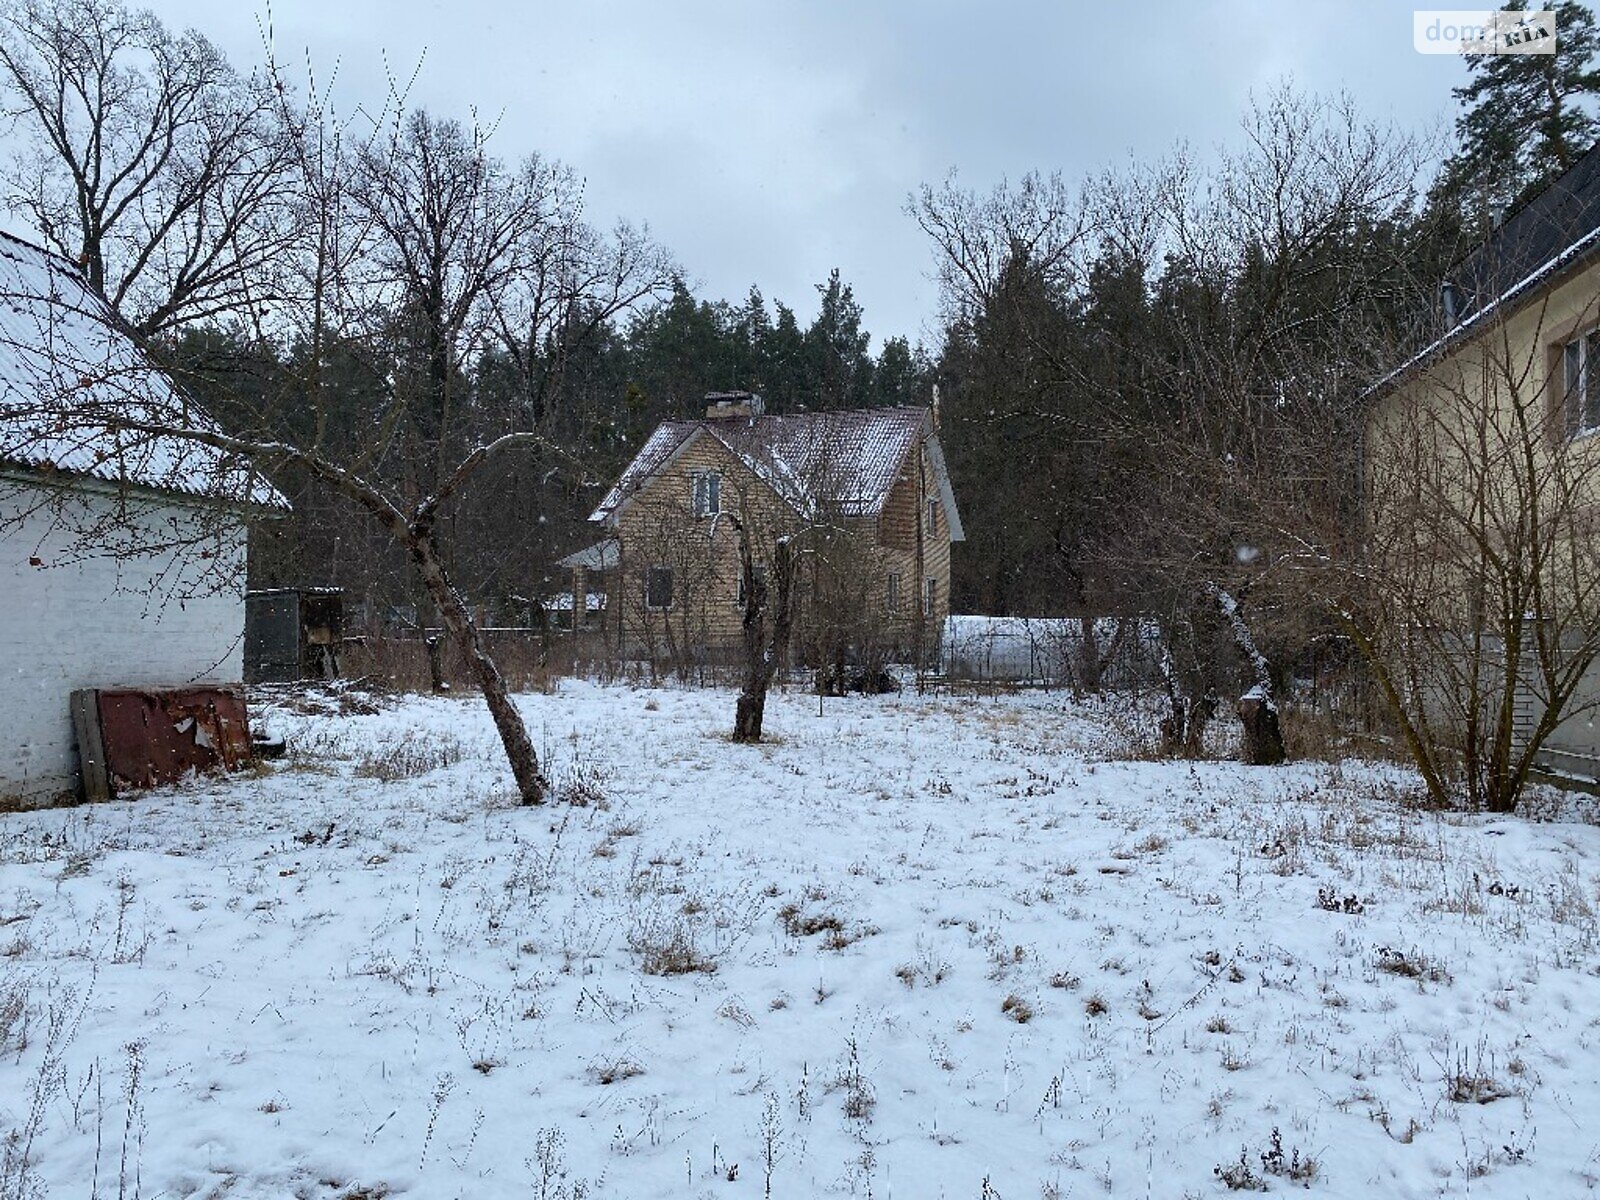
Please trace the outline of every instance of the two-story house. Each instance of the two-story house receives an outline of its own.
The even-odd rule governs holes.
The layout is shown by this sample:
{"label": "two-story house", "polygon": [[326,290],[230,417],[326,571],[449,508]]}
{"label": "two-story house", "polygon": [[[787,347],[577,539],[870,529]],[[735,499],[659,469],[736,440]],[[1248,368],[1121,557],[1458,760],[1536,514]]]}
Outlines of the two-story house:
{"label": "two-story house", "polygon": [[738,531],[749,537],[759,569],[777,538],[791,538],[798,553],[796,641],[798,653],[815,659],[932,658],[948,609],[951,544],[965,537],[938,437],[936,406],[767,414],[760,396],[742,392],[709,394],[704,419],[662,422],[588,518],[609,536],[562,561],[573,572],[574,612],[593,610],[592,595],[605,592],[604,622],[625,655],[691,663],[728,660],[741,644],[743,605]]}
{"label": "two-story house", "polygon": [[1453,742],[1461,755],[1516,757],[1531,746],[1541,766],[1600,778],[1600,672],[1590,663],[1600,632],[1600,365],[1600,147],[1494,227],[1489,236],[1452,266],[1441,284],[1442,334],[1368,390],[1364,412],[1365,560],[1382,584],[1383,630],[1399,666],[1384,683],[1415,715],[1415,737]]}

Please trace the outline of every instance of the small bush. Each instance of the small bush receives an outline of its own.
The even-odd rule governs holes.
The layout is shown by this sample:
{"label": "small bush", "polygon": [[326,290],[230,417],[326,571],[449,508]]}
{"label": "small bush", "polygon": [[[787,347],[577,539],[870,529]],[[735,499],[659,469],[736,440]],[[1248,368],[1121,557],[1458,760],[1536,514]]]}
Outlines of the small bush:
{"label": "small bush", "polygon": [[603,1061],[590,1067],[590,1073],[599,1084],[607,1086],[644,1074],[644,1068],[633,1060],[625,1057],[620,1057],[615,1059]]}
{"label": "small bush", "polygon": [[635,928],[629,935],[628,946],[638,958],[641,971],[647,975],[666,976],[715,973],[717,966],[716,962],[698,948],[691,928],[684,921],[647,922]]}
{"label": "small bush", "polygon": [[857,1040],[853,1035],[847,1043],[847,1054],[836,1078],[836,1085],[844,1090],[843,1111],[847,1118],[864,1122],[870,1120],[876,1102],[874,1090],[863,1073]]}
{"label": "small bush", "polygon": [[1020,1025],[1031,1021],[1036,1013],[1028,1002],[1017,994],[1013,993],[1005,997],[1001,1005],[1001,1012]]}
{"label": "small bush", "polygon": [[1285,1153],[1279,1128],[1271,1131],[1267,1148],[1257,1155],[1261,1165],[1259,1172],[1253,1164],[1248,1147],[1241,1146],[1239,1158],[1236,1162],[1214,1166],[1214,1174],[1229,1190],[1268,1192],[1267,1177],[1279,1177],[1307,1187],[1317,1176],[1319,1164],[1312,1156],[1303,1154],[1296,1146]]}
{"label": "small bush", "polygon": [[1214,1173],[1229,1190],[1238,1191],[1255,1191],[1264,1192],[1268,1190],[1266,1183],[1250,1162],[1248,1147],[1241,1146],[1238,1162],[1214,1165]]}
{"label": "small bush", "polygon": [[1383,945],[1376,952],[1375,965],[1378,970],[1401,977],[1438,983],[1450,981],[1449,973],[1439,964],[1415,948],[1407,953]]}
{"label": "small bush", "polygon": [[778,916],[786,934],[793,937],[812,936],[824,933],[837,934],[842,933],[845,927],[843,919],[832,913],[805,913],[798,904],[792,902],[779,909]]}

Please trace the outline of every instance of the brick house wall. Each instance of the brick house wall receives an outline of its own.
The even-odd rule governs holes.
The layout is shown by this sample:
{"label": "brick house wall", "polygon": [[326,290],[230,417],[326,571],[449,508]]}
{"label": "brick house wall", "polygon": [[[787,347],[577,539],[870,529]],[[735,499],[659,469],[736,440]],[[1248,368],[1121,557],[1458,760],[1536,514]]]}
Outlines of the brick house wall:
{"label": "brick house wall", "polygon": [[[745,463],[714,437],[695,436],[639,490],[617,516],[616,533],[621,547],[616,621],[625,655],[685,662],[736,660],[743,644],[738,535],[728,514],[740,515],[755,542],[757,564],[770,563],[773,537],[802,529],[803,518]],[[816,597],[832,594],[822,574],[829,571],[850,586],[856,625],[864,622],[904,660],[933,656],[948,611],[951,529],[933,479],[925,440],[919,440],[908,454],[880,514],[839,519],[846,537],[807,536],[799,565],[795,646],[801,650],[815,643],[829,621]],[[721,518],[695,512],[695,478],[706,473],[719,476]],[[652,603],[649,576],[664,569],[672,572],[671,607]],[[933,585],[931,607],[923,605],[930,579]]]}

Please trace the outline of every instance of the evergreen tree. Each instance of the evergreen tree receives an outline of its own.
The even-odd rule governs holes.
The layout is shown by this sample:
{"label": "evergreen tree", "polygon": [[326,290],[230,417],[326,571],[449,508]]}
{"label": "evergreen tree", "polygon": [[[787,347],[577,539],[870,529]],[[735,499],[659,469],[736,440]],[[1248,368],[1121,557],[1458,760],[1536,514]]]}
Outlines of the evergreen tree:
{"label": "evergreen tree", "polygon": [[807,378],[806,337],[799,327],[795,311],[779,301],[776,305],[776,321],[767,339],[762,358],[762,372],[768,391],[765,396],[773,412],[806,404]]}
{"label": "evergreen tree", "polygon": [[805,355],[809,375],[807,392],[811,406],[820,409],[860,407],[867,403],[870,393],[872,363],[868,353],[870,335],[861,327],[862,309],[855,300],[851,286],[842,282],[836,267],[830,274],[828,283],[816,285],[821,299],[818,315],[805,335]]}
{"label": "evergreen tree", "polygon": [[[1555,5],[1556,53],[1468,55],[1470,81],[1452,93],[1463,108],[1455,124],[1460,147],[1441,175],[1433,200],[1455,208],[1469,238],[1483,235],[1501,211],[1521,203],[1575,163],[1595,142],[1600,126],[1595,113],[1595,99],[1600,96],[1600,73],[1593,65],[1600,41],[1593,12],[1575,0],[1563,0]],[[1502,12],[1526,12],[1527,0],[1513,0]]]}
{"label": "evergreen tree", "polygon": [[914,406],[928,404],[932,370],[919,347],[913,348],[905,337],[891,337],[884,342],[872,372],[872,394],[870,402],[876,406]]}

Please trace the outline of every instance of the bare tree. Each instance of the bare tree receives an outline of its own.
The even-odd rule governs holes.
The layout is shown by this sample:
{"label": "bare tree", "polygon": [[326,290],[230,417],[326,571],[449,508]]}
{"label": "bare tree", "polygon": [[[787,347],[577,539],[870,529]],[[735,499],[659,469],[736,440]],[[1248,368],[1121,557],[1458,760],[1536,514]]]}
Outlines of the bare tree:
{"label": "bare tree", "polygon": [[1052,291],[1064,294],[1082,282],[1094,221],[1084,197],[1069,187],[1058,173],[1045,176],[1030,172],[1014,188],[1003,182],[983,196],[961,186],[953,172],[938,189],[926,184],[911,197],[906,208],[935,245],[938,278],[947,317],[953,321],[976,320],[1005,290],[1007,278],[1019,261],[1026,261]]}
{"label": "bare tree", "polygon": [[623,653],[643,653],[654,681],[665,667],[683,681],[704,680],[716,628],[727,621],[738,568],[729,564],[725,541],[718,537],[720,521],[704,519],[694,511],[690,499],[671,489],[661,489],[635,506],[628,524],[622,568],[619,579],[625,626],[633,641],[623,638]]}
{"label": "bare tree", "polygon": [[770,584],[765,570],[757,563],[756,549],[748,525],[736,516],[730,516],[737,532],[741,578],[744,673],[741,691],[737,699],[733,737],[738,742],[752,743],[761,741],[766,697],[773,678],[787,656],[792,629],[796,577],[794,541],[790,535],[781,534],[772,538]]}
{"label": "bare tree", "polygon": [[[503,413],[499,427],[466,417],[472,370],[497,331],[498,302],[539,272],[552,244],[562,244],[567,267],[545,285],[556,310],[612,312],[660,284],[644,274],[666,258],[634,241],[625,254],[581,223],[581,197],[564,169],[532,159],[513,171],[487,152],[484,133],[407,110],[403,93],[390,96],[385,115],[342,117],[314,80],[302,102],[275,63],[246,86],[198,34],[173,42],[155,19],[97,0],[89,4],[29,5],[12,10],[1,60],[25,100],[14,108],[26,138],[50,153],[7,164],[13,196],[32,197],[45,234],[82,263],[90,286],[105,288],[114,316],[148,335],[225,314],[280,367],[261,396],[229,396],[225,427],[131,407],[106,394],[106,363],[66,364],[96,386],[45,417],[108,429],[154,445],[184,438],[262,464],[291,468],[354,505],[404,553],[416,580],[482,687],[524,803],[540,803],[548,789],[526,728],[479,634],[471,605],[453,577],[445,532],[471,481],[513,450],[562,454],[550,439]],[[333,437],[337,406],[350,403],[330,378],[333,365],[358,373],[374,405],[354,439]],[[259,133],[265,159],[240,155]],[[259,165],[273,185],[247,186]],[[52,97],[75,108],[62,116]],[[79,215],[68,233],[65,212]]]}
{"label": "bare tree", "polygon": [[188,322],[245,312],[273,291],[273,269],[293,230],[286,192],[288,143],[278,119],[278,102],[264,75],[240,76],[213,45],[193,30],[174,36],[150,11],[131,11],[116,0],[14,0],[0,10],[0,76],[6,112],[16,121],[26,154],[6,172],[6,201],[37,228],[48,245],[82,267],[85,277],[142,336],[164,333]]}
{"label": "bare tree", "polygon": [[1579,281],[1580,295],[1564,297],[1559,321],[1547,300],[1504,318],[1491,312],[1470,342],[1375,399],[1367,421],[1368,528],[1364,554],[1349,561],[1340,619],[1367,661],[1402,740],[1437,804],[1450,803],[1459,785],[1469,804],[1497,812],[1512,811],[1557,730],[1578,728],[1600,703],[1592,672],[1600,655],[1600,552],[1591,505],[1600,491],[1600,459],[1584,434],[1598,418],[1600,388],[1585,375],[1553,379],[1545,347],[1553,339],[1568,343],[1600,316],[1600,291]]}

